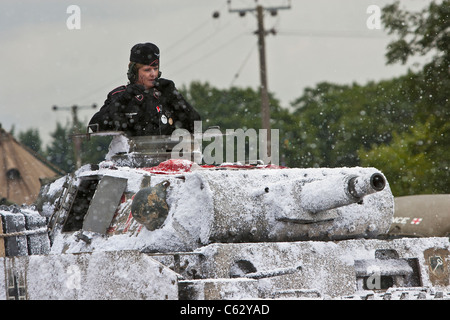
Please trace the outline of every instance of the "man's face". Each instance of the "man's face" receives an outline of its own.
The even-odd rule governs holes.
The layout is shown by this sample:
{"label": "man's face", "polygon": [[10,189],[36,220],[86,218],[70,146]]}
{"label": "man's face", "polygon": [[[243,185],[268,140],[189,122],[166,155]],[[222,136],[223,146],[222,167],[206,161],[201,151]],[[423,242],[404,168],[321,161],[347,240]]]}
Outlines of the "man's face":
{"label": "man's face", "polygon": [[159,68],[159,66],[142,66],[138,71],[138,79],[137,83],[142,85],[147,89],[154,87],[154,83],[158,76]]}

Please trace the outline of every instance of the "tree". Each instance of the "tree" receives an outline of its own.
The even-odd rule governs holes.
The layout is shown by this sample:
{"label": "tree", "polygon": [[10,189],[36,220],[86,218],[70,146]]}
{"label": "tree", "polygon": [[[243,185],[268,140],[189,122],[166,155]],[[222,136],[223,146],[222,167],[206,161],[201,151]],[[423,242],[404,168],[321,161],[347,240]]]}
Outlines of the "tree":
{"label": "tree", "polygon": [[450,141],[448,138],[450,135],[450,123],[447,122],[444,126],[436,128],[437,119],[432,114],[426,123],[418,123],[410,130],[401,134],[394,132],[392,142],[388,145],[383,145],[373,148],[367,152],[362,148],[358,151],[362,159],[368,159],[361,162],[368,164],[375,164],[382,169],[390,182],[391,189],[394,195],[404,195],[434,193],[437,191],[443,193],[450,193],[450,182],[448,178],[448,172],[450,168]]}
{"label": "tree", "polygon": [[420,120],[425,121],[431,112],[446,122],[450,114],[448,94],[450,86],[450,16],[450,0],[444,0],[439,4],[434,1],[430,3],[428,7],[418,12],[408,12],[401,9],[398,1],[383,8],[382,21],[389,33],[398,37],[388,45],[386,55],[388,64],[400,62],[404,64],[412,57],[430,55],[431,61],[423,66],[423,70],[418,74],[420,78],[417,82],[423,92],[422,97]]}
{"label": "tree", "polygon": [[40,155],[42,152],[41,147],[42,149],[42,141],[40,137],[38,129],[29,129],[24,132],[20,132],[18,136],[18,140],[24,145],[28,147]]}
{"label": "tree", "polygon": [[81,156],[82,164],[96,164],[104,160],[107,153],[108,153],[109,147],[112,137],[110,136],[101,136],[97,137],[92,137],[88,140],[83,138],[82,145],[82,149]]}
{"label": "tree", "polygon": [[360,165],[358,150],[361,146],[367,148],[384,143],[389,143],[392,138],[392,131],[402,132],[408,129],[417,111],[414,103],[418,98],[414,84],[414,74],[409,74],[395,79],[368,83],[364,87],[355,83],[351,85],[338,85],[325,82],[317,84],[315,88],[307,88],[302,96],[293,102],[294,114],[300,119],[295,141],[300,147],[299,166],[326,167],[353,166]]}
{"label": "tree", "polygon": [[430,193],[450,193],[450,178],[449,161],[450,135],[448,121],[450,117],[450,104],[448,96],[450,89],[450,78],[449,74],[450,60],[450,2],[446,0],[439,4],[433,2],[425,9],[416,13],[407,12],[400,9],[398,1],[383,8],[383,21],[390,34],[397,34],[397,39],[389,44],[387,54],[387,63],[405,62],[414,55],[432,54],[431,62],[424,65],[422,70],[411,77],[414,90],[414,106],[416,110],[410,128],[402,133],[395,133],[394,138],[391,144],[373,145],[370,151],[359,149],[363,165],[379,164],[379,168],[386,172],[393,178],[392,182],[394,195],[399,195]]}
{"label": "tree", "polygon": [[388,45],[388,50],[386,54],[388,65],[399,61],[404,64],[411,57],[418,54],[423,56],[431,52],[435,52],[433,58],[430,64],[445,71],[444,67],[450,62],[450,35],[449,31],[450,23],[450,0],[443,0],[441,4],[437,4],[434,0],[429,6],[418,12],[408,12],[400,8],[400,3],[398,0],[394,3],[386,6],[383,9],[382,21],[389,34],[395,34],[399,37]]}
{"label": "tree", "polygon": [[[51,134],[53,141],[46,148],[46,159],[66,172],[73,172],[76,168],[74,149],[72,137],[73,129],[73,125],[68,122],[64,126],[58,122],[55,131]],[[96,164],[104,160],[108,150],[109,144],[112,138],[110,137],[94,137],[89,140],[82,139],[81,154],[82,165],[87,164]],[[83,125],[81,122],[77,125],[81,128]]]}
{"label": "tree", "polygon": [[55,131],[51,135],[53,141],[47,146],[46,153],[47,160],[60,168],[66,172],[73,172],[75,168],[75,164],[72,141],[70,140],[71,126],[68,122],[64,128],[58,121]]}
{"label": "tree", "polygon": [[[234,128],[261,128],[260,103],[259,93],[249,88],[238,88],[234,87],[222,90],[213,87],[208,83],[192,82],[188,88],[184,88],[187,98],[200,114],[205,128],[212,126],[219,126],[222,130]],[[272,105],[275,105],[272,99]]]}
{"label": "tree", "polygon": [[[204,131],[211,127],[219,127],[222,133],[226,133],[226,129],[242,129],[245,131],[251,128],[257,131],[262,128],[261,119],[261,97],[259,91],[248,88],[242,88],[232,87],[229,89],[218,89],[213,87],[208,83],[192,82],[189,87],[183,87],[181,91],[200,114],[202,118],[202,126]],[[289,145],[284,142],[289,140],[290,134],[288,127],[293,121],[291,116],[288,110],[281,108],[280,103],[272,94],[269,94],[269,101],[271,109],[271,128],[279,130],[279,137],[281,142],[280,149],[280,156],[282,164],[289,165],[291,153],[285,146]]]}
{"label": "tree", "polygon": [[443,0],[441,4],[431,3],[428,8],[416,13],[407,12],[400,9],[399,2],[386,6],[383,10],[383,21],[390,34],[398,37],[388,45],[386,57],[388,64],[399,62],[404,63],[414,55],[428,55],[432,59],[419,71],[408,71],[406,75],[390,80],[369,83],[364,86],[321,83],[314,88],[307,88],[303,95],[292,104],[301,121],[295,140],[300,146],[300,157],[302,166],[375,166],[386,174],[396,196],[426,193],[450,193],[449,151],[450,143],[449,121],[450,117],[450,104],[448,95],[450,91],[449,60],[450,41],[449,24],[450,7],[448,2]]}

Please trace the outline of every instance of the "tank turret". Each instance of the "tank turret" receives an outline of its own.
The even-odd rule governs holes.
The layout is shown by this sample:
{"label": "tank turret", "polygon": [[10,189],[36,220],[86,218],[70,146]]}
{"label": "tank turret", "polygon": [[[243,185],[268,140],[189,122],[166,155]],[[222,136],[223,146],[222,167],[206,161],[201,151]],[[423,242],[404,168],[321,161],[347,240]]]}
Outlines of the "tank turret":
{"label": "tank turret", "polygon": [[[376,236],[388,230],[393,213],[393,197],[382,174],[374,169],[300,169],[204,170],[200,168],[180,177],[165,180],[137,192],[132,201],[131,214],[150,231],[158,229],[171,234],[170,248],[178,241],[178,250],[191,250],[200,245],[217,242],[252,242],[344,239]],[[165,241],[154,241],[147,249],[152,250],[165,250],[156,243],[166,244]]]}

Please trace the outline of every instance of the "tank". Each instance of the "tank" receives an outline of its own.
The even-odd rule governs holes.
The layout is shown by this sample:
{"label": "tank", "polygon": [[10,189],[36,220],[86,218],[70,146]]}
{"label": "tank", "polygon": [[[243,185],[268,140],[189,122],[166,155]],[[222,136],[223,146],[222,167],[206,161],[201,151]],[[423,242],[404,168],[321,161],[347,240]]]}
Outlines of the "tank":
{"label": "tank", "polygon": [[394,216],[395,202],[386,177],[377,168],[288,168],[274,165],[229,163],[218,165],[201,165],[193,161],[197,154],[194,147],[190,159],[174,159],[172,151],[174,144],[169,137],[128,137],[116,133],[105,161],[95,165],[87,165],[42,187],[39,198],[33,207],[0,207],[3,234],[0,238],[0,260],[5,276],[0,298],[9,299],[160,299],[179,300],[283,299],[449,299],[449,237],[388,237]]}

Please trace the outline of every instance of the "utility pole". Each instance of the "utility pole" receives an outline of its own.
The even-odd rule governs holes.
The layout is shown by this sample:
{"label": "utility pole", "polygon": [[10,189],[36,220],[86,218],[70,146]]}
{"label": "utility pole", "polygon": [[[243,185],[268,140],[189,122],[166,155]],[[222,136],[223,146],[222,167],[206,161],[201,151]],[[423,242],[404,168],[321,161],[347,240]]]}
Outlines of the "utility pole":
{"label": "utility pole", "polygon": [[291,9],[290,0],[288,6],[268,7],[264,7],[258,4],[255,8],[233,9],[231,7],[231,0],[228,0],[229,11],[230,13],[237,12],[243,18],[247,12],[256,12],[258,30],[255,33],[258,37],[259,58],[260,64],[260,74],[261,106],[262,129],[267,129],[267,153],[269,157],[271,154],[271,141],[270,110],[268,90],[265,44],[265,36],[270,33],[275,34],[275,30],[266,31],[264,27],[264,11],[269,12],[273,16],[277,15],[278,10]]}
{"label": "utility pole", "polygon": [[89,108],[94,109],[98,106],[94,104],[90,106],[80,106],[74,105],[70,107],[59,107],[55,105],[52,107],[53,111],[64,110],[70,110],[72,113],[72,127],[73,125],[72,134],[73,134],[72,138],[74,146],[74,154],[76,169],[80,168],[81,166],[81,140],[79,136],[76,135],[80,133],[79,131],[78,124],[78,110],[81,109],[85,109]]}

